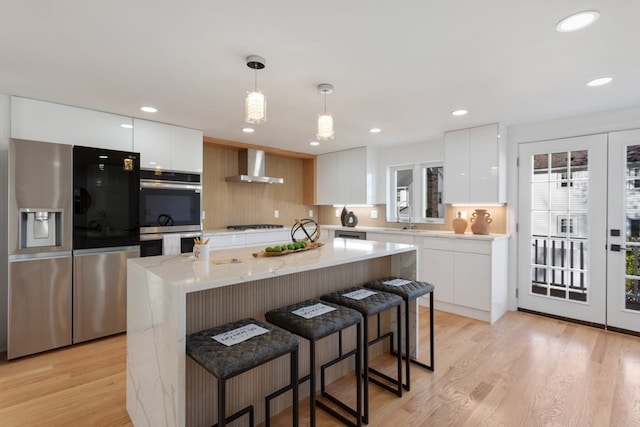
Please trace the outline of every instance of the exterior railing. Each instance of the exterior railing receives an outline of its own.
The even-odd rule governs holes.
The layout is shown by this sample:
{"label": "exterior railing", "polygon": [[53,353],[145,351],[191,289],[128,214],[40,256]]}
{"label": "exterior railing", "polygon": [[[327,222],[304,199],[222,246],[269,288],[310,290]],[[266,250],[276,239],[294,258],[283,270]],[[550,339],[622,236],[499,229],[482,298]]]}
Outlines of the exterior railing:
{"label": "exterior railing", "polygon": [[[587,265],[588,258],[587,254],[588,248],[587,240],[583,238],[568,238],[560,236],[545,236],[533,235],[532,240],[532,281],[533,291],[537,293],[576,300],[586,301],[588,284]],[[626,308],[640,311],[640,242],[630,241],[626,243],[625,291]]]}

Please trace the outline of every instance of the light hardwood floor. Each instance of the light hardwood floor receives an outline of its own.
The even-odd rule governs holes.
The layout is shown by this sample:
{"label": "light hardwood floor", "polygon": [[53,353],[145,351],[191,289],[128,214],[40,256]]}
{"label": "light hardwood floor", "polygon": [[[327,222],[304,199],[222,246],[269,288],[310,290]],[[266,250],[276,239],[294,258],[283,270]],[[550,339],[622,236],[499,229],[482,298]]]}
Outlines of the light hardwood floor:
{"label": "light hardwood floor", "polygon": [[[399,398],[371,384],[371,426],[640,426],[640,338],[518,312],[509,312],[494,325],[436,311],[436,371],[432,373],[415,367],[412,371],[412,390]],[[125,407],[125,336],[121,335],[9,362],[0,361],[0,426],[131,426]],[[428,354],[428,313],[421,307],[422,354]],[[332,384],[333,393],[350,396],[352,378],[346,377]],[[274,417],[273,426],[291,425],[288,410]],[[340,426],[322,411],[318,411],[318,426]],[[392,366],[393,359],[385,355],[376,359],[372,365],[383,369]],[[301,424],[306,425],[308,418],[308,400],[304,399],[301,411]]]}

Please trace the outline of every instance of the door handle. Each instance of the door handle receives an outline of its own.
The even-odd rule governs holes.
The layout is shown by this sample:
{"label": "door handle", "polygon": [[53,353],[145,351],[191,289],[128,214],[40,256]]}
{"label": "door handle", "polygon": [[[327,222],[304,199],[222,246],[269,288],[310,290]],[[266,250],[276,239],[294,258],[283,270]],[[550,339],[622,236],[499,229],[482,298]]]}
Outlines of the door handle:
{"label": "door handle", "polygon": [[611,244],[611,251],[619,252],[622,251],[627,251],[627,248],[622,246],[618,244]]}

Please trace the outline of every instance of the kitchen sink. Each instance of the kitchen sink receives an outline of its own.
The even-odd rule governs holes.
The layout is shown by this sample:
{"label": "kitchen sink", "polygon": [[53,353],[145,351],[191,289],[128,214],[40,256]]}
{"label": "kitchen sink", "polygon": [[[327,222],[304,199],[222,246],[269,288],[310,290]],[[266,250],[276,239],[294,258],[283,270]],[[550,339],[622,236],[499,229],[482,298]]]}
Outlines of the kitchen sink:
{"label": "kitchen sink", "polygon": [[410,233],[421,232],[425,230],[416,229],[398,228],[386,228],[385,231],[394,232],[399,232],[406,233],[404,232]]}

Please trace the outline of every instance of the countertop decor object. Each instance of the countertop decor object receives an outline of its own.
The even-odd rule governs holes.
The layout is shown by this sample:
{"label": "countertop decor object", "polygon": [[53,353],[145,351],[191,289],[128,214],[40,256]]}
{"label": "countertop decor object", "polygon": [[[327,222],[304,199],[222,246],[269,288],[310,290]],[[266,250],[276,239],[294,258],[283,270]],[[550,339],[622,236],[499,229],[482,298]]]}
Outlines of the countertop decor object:
{"label": "countertop decor object", "polygon": [[292,242],[297,242],[301,241],[310,242],[317,242],[320,238],[321,233],[320,226],[312,219],[307,218],[300,220],[296,219],[294,225],[291,230],[291,236]]}
{"label": "countertop decor object", "polygon": [[315,249],[324,245],[324,243],[317,242],[313,242],[308,244],[304,247],[297,249],[290,249],[284,250],[277,252],[273,252],[261,251],[256,253],[252,253],[252,257],[271,256],[279,256]]}
{"label": "countertop decor object", "polygon": [[453,228],[455,233],[458,234],[464,234],[465,231],[467,227],[467,223],[466,219],[462,218],[462,214],[459,210],[457,213],[457,217],[453,219]]}
{"label": "countertop decor object", "polygon": [[340,217],[342,227],[347,226],[347,219],[348,211],[346,210],[346,206],[342,209]]}
{"label": "countertop decor object", "polygon": [[348,227],[354,227],[358,224],[358,220],[356,215],[355,215],[353,211],[349,211],[349,212],[346,217],[346,222],[344,225]]}
{"label": "countertop decor object", "polygon": [[489,230],[492,219],[486,209],[475,209],[475,211],[472,215],[472,217],[470,220],[472,224],[471,226],[471,230],[473,234],[478,234],[485,235],[489,234]]}

